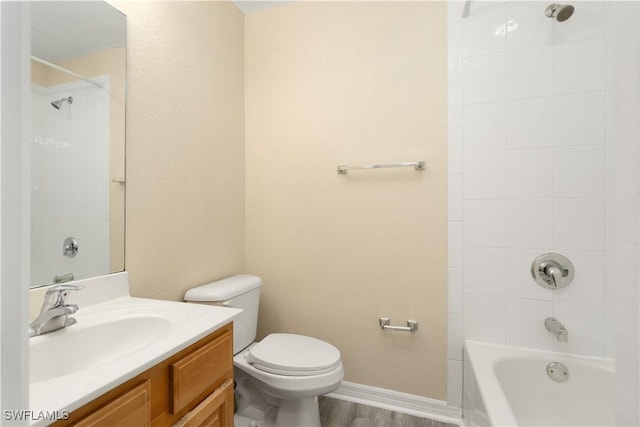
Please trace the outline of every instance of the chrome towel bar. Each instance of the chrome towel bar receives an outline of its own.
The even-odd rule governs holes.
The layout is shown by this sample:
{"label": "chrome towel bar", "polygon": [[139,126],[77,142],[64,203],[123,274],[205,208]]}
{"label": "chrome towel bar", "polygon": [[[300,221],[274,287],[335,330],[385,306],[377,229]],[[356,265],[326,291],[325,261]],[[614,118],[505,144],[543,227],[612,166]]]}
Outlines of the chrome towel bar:
{"label": "chrome towel bar", "polygon": [[413,167],[417,170],[425,170],[425,161],[412,161],[410,162],[394,163],[363,165],[350,166],[346,165],[338,165],[337,170],[338,174],[347,174],[347,171],[351,170],[362,169],[394,168],[403,167]]}
{"label": "chrome towel bar", "polygon": [[398,326],[394,326],[390,325],[390,318],[380,317],[379,320],[379,324],[382,330],[395,330],[400,331],[413,332],[417,331],[418,327],[418,320],[407,320],[407,327]]}

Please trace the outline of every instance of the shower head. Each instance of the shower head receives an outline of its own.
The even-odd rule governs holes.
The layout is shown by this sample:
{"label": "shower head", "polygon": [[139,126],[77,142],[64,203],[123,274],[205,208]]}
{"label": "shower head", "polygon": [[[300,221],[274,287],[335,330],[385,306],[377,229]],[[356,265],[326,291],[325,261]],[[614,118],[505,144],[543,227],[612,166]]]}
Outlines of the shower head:
{"label": "shower head", "polygon": [[574,7],[570,5],[551,4],[546,8],[545,13],[547,17],[556,19],[559,22],[563,22],[569,19],[573,15],[574,11]]}
{"label": "shower head", "polygon": [[69,96],[70,97],[60,99],[55,101],[51,102],[51,104],[55,109],[59,110],[65,101],[66,102],[69,104],[72,104],[73,102],[73,97]]}

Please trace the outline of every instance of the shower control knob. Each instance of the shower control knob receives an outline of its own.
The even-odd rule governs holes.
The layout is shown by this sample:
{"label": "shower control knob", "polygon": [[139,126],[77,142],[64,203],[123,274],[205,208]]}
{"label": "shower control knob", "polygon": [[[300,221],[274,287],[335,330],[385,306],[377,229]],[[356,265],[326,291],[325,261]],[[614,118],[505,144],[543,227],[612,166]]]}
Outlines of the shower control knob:
{"label": "shower control knob", "polygon": [[572,280],[574,276],[574,267],[570,260],[564,256],[556,253],[545,253],[535,258],[532,263],[531,268],[531,274],[535,281],[541,286],[548,289],[557,289],[568,285]]}
{"label": "shower control knob", "polygon": [[67,237],[69,238],[66,238],[63,244],[63,256],[66,256],[72,258],[76,256],[78,252],[78,242],[75,238],[71,237]]}

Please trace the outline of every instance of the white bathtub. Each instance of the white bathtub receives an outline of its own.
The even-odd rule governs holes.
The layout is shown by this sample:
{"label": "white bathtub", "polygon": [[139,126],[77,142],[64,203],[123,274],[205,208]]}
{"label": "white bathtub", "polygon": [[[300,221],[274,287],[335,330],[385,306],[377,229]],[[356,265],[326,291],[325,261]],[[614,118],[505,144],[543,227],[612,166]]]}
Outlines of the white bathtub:
{"label": "white bathtub", "polygon": [[[466,341],[464,355],[463,415],[465,426],[615,426],[614,384],[615,362],[611,359],[586,357],[470,341]],[[546,368],[550,362],[562,362],[569,370],[568,380],[562,383],[553,381],[547,374]]]}

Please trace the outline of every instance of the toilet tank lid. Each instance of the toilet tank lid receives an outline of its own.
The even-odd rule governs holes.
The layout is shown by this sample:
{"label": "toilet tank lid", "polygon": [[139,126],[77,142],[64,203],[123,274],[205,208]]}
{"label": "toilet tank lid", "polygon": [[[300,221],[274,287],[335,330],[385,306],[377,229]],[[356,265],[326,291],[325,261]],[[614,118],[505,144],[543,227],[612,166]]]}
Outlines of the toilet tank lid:
{"label": "toilet tank lid", "polygon": [[261,286],[262,282],[261,278],[257,276],[244,274],[240,274],[216,281],[197,287],[190,289],[185,293],[184,300],[195,302],[215,302],[224,301],[255,289]]}

